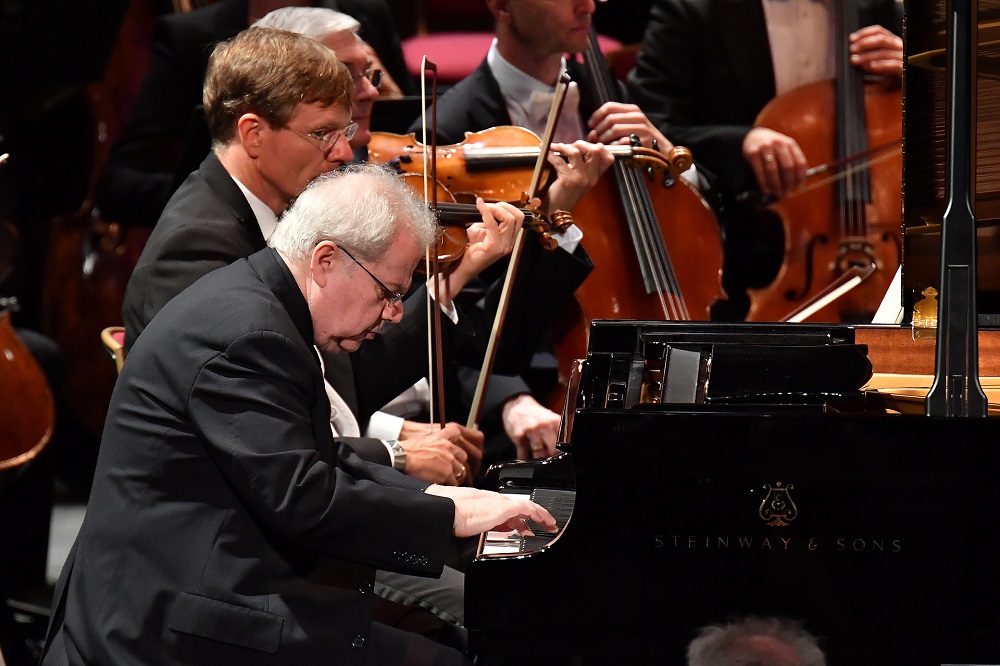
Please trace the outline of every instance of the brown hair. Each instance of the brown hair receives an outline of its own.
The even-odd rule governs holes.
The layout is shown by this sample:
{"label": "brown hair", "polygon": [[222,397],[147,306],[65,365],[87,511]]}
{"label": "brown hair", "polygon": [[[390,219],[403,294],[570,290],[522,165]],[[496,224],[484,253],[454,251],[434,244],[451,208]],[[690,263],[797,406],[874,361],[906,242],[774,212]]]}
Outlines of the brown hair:
{"label": "brown hair", "polygon": [[331,50],[311,38],[287,31],[252,26],[231,39],[216,46],[210,58],[203,89],[203,100],[206,118],[213,142],[216,146],[228,143],[236,133],[236,119],[247,113],[256,113],[274,128],[286,127],[298,103],[327,105],[337,105],[349,110],[353,102],[353,82],[349,71]]}

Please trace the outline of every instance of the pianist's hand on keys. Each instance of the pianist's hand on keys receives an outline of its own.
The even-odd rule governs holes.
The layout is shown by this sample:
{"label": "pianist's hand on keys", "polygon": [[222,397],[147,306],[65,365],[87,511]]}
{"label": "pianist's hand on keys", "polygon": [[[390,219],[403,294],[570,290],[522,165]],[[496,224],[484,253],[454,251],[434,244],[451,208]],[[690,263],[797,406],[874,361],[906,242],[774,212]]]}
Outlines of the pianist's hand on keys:
{"label": "pianist's hand on keys", "polygon": [[525,521],[531,520],[550,532],[557,532],[556,521],[546,509],[521,495],[506,495],[474,488],[442,486],[437,484],[432,484],[426,489],[426,493],[451,499],[455,505],[454,534],[458,537],[468,537],[492,530],[515,530],[524,536],[533,534]]}

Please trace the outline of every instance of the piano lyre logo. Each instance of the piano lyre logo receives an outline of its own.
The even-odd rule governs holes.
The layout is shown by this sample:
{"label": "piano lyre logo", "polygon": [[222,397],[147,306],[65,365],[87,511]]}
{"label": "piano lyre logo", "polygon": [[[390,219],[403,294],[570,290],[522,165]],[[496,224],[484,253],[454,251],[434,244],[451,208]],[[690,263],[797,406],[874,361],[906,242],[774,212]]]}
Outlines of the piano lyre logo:
{"label": "piano lyre logo", "polygon": [[764,484],[767,494],[761,503],[759,510],[759,517],[771,526],[786,526],[797,518],[798,510],[790,494],[795,485],[789,484],[785,486],[780,481],[773,484]]}

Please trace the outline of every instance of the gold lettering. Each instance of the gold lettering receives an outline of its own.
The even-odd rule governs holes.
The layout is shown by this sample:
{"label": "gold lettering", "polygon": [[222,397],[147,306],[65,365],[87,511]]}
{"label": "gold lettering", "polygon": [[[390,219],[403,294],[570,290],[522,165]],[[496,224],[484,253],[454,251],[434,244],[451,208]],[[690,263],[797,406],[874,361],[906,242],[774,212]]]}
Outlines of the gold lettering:
{"label": "gold lettering", "polygon": [[791,538],[780,538],[780,539],[784,545],[784,549],[787,551],[791,540]]}
{"label": "gold lettering", "polygon": [[664,543],[662,535],[655,535],[654,540],[654,547],[657,548],[662,548],[664,545]]}
{"label": "gold lettering", "polygon": [[808,544],[808,548],[810,551],[814,551],[818,549],[818,543],[817,543],[815,538],[810,538]]}
{"label": "gold lettering", "polygon": [[762,544],[761,548],[764,549],[764,548],[771,549],[772,547],[770,543],[769,538],[765,537]]}
{"label": "gold lettering", "polygon": [[866,548],[866,542],[862,539],[855,539],[852,543],[852,547],[855,552],[863,552]]}
{"label": "gold lettering", "polygon": [[892,552],[897,553],[901,552],[901,544],[900,540],[896,539],[891,542],[891,544]]}
{"label": "gold lettering", "polygon": [[727,548],[729,547],[729,537],[718,537],[718,541],[717,545],[720,547]]}
{"label": "gold lettering", "polygon": [[738,537],[740,548],[748,548],[752,547],[753,539],[752,537],[746,538],[748,537]]}
{"label": "gold lettering", "polygon": [[696,543],[697,537],[693,536],[689,536],[688,539],[688,547],[689,549],[694,548],[696,547]]}
{"label": "gold lettering", "polygon": [[846,547],[844,541],[844,539],[838,539],[835,541],[836,545],[836,549],[839,553],[844,551]]}
{"label": "gold lettering", "polygon": [[884,540],[872,540],[871,544],[873,549],[881,552],[885,550]]}
{"label": "gold lettering", "polygon": [[679,542],[680,537],[676,535],[675,535],[671,537],[673,541],[673,544],[674,548],[678,548]]}

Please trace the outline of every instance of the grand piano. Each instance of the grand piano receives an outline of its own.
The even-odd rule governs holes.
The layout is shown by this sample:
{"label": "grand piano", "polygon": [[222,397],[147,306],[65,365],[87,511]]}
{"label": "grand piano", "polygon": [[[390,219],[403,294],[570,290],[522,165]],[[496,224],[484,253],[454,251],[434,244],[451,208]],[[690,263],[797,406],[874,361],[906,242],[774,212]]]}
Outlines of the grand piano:
{"label": "grand piano", "polygon": [[[950,197],[938,234],[940,307],[936,332],[901,326],[600,321],[591,327],[587,358],[579,363],[567,395],[561,454],[545,462],[512,463],[492,468],[489,478],[503,492],[528,494],[551,509],[561,526],[557,536],[486,534],[466,576],[466,621],[478,663],[685,664],[685,648],[701,626],[750,615],[797,620],[818,639],[830,666],[929,666],[1000,663],[1000,422],[994,415],[992,377],[1000,376],[996,331],[980,330],[976,306],[975,200],[968,164],[974,88],[975,17],[967,0],[918,7],[950,39],[948,129],[951,160],[942,194]],[[911,375],[894,390],[891,376]]]}

